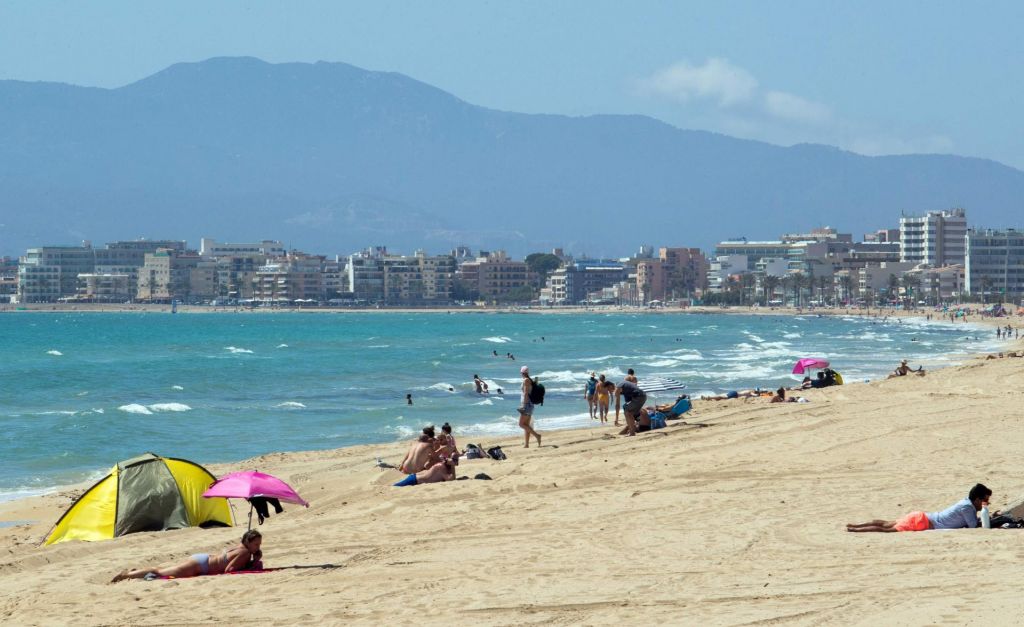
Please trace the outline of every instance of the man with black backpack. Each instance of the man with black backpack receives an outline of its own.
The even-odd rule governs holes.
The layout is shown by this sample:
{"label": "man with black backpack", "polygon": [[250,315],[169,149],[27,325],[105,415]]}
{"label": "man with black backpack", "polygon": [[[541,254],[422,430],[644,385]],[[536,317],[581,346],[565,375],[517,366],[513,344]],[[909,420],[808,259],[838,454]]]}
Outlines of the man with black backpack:
{"label": "man with black backpack", "polygon": [[[533,419],[532,417],[535,406],[533,399],[540,390],[535,390],[534,382],[531,380],[528,367],[523,365],[520,370],[523,381],[522,385],[521,406],[517,409],[520,415],[519,426],[524,430],[525,440],[525,444],[524,448],[529,448],[530,436],[532,434],[536,438],[538,447],[541,445],[541,436],[533,428],[532,423]],[[540,404],[543,402],[541,397]]]}

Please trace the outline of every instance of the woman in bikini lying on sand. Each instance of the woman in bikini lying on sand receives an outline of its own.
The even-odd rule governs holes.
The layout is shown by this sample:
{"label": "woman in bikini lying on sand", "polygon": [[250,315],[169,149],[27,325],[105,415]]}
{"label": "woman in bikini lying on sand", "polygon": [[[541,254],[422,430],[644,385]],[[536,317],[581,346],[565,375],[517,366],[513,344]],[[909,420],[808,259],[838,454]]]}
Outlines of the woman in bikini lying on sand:
{"label": "woman in bikini lying on sand", "polygon": [[152,579],[160,577],[190,577],[202,575],[214,575],[237,571],[252,570],[254,565],[262,559],[261,547],[262,537],[258,530],[249,530],[243,534],[240,545],[217,554],[196,553],[185,561],[172,566],[154,567],[122,571],[112,579],[111,584],[127,579]]}

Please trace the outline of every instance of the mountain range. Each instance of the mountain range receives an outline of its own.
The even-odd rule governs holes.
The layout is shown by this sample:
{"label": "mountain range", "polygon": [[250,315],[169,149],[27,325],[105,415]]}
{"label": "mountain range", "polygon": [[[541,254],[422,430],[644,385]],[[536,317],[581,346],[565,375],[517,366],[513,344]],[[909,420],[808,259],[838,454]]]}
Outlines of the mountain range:
{"label": "mountain range", "polygon": [[1024,199],[1024,172],[990,160],[949,155],[864,156],[827,146],[803,144],[787,147],[680,128],[640,115],[561,116],[505,112],[477,106],[402,74],[368,71],[343,63],[268,63],[252,58],[215,58],[200,62],[177,64],[132,84],[113,89],[8,80],[0,81],[0,254],[21,255],[26,247],[138,238],[237,241],[280,239],[290,248],[334,255],[380,244],[407,254],[420,247],[436,254],[459,244],[520,255],[559,246],[577,254],[624,256],[642,244],[710,247],[718,240],[743,236],[762,240],[827,224],[857,234],[897,225],[900,214],[964,206],[972,226],[1011,227]]}

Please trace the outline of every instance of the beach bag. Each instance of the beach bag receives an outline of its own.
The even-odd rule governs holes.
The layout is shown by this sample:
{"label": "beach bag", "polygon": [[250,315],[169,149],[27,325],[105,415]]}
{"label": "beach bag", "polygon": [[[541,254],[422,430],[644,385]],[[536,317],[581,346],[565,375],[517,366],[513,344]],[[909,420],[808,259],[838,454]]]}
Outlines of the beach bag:
{"label": "beach bag", "polygon": [[495,460],[506,460],[507,458],[503,452],[500,446],[496,446],[486,450],[489,457]]}
{"label": "beach bag", "polygon": [[650,416],[651,430],[666,428],[667,424],[665,414],[659,412],[659,413]]}
{"label": "beach bag", "polygon": [[474,444],[467,444],[465,451],[465,457],[468,459],[481,459],[487,457],[481,448]]}
{"label": "beach bag", "polygon": [[530,394],[529,393],[530,402],[535,405],[543,405],[545,393],[545,387],[536,380],[535,378],[532,383]]}

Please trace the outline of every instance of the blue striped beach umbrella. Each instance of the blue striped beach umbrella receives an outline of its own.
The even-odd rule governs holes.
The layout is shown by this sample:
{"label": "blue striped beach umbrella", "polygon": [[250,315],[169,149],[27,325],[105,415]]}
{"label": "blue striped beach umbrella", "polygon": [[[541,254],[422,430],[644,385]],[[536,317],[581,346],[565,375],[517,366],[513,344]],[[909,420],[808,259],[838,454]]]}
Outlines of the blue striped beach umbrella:
{"label": "blue striped beach umbrella", "polygon": [[646,377],[637,385],[646,393],[685,389],[686,385],[675,379],[658,377]]}

